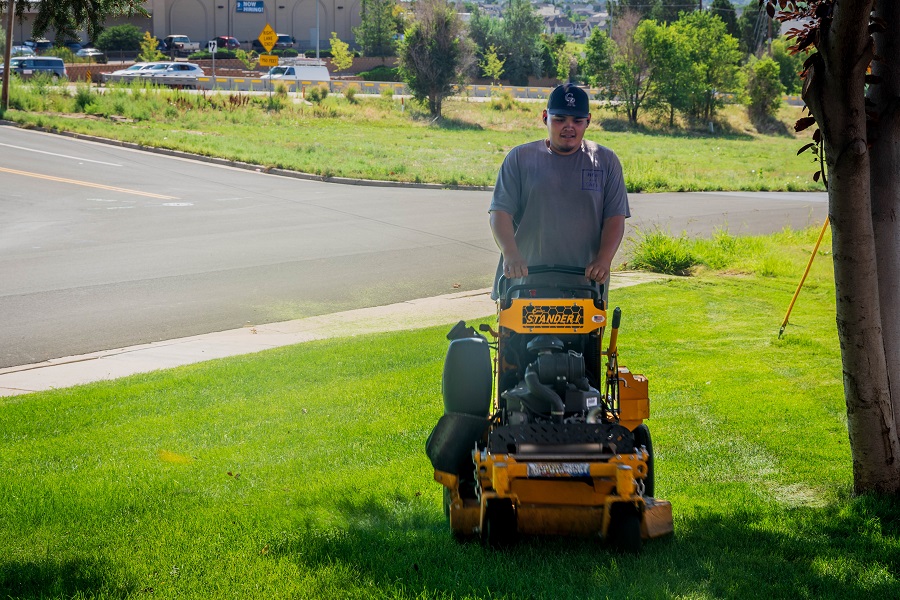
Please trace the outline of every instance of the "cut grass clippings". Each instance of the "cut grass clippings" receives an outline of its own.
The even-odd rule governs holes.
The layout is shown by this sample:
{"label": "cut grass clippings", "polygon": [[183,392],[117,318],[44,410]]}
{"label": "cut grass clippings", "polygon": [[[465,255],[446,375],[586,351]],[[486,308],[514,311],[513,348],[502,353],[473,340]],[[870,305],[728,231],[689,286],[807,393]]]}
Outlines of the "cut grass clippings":
{"label": "cut grass clippings", "polygon": [[[164,148],[322,176],[466,186],[493,186],[501,161],[512,147],[547,135],[540,121],[541,103],[447,100],[442,119],[436,121],[407,100],[356,96],[352,101],[335,93],[318,103],[306,102],[292,94],[250,96],[234,93],[195,93],[149,87],[108,86],[100,93],[82,84],[73,95],[42,83],[24,84],[15,79],[11,90],[11,109],[2,116],[23,125],[97,136],[152,147]],[[632,131],[607,109],[595,105],[594,121],[585,137],[615,150],[622,161],[628,191],[635,192],[743,190],[822,191],[822,186],[811,179],[815,167],[808,155],[795,155],[806,139],[787,135],[762,135],[751,131],[743,107],[729,105],[722,113],[726,133],[657,129],[645,125]],[[791,122],[799,116],[799,109],[784,108],[784,120]]]}
{"label": "cut grass clippings", "polygon": [[[812,230],[737,241],[733,246],[754,248],[741,267],[613,291],[611,303],[624,309],[619,344],[622,363],[649,377],[658,495],[673,502],[676,535],[647,543],[639,556],[612,555],[597,540],[528,539],[506,552],[452,540],[441,509],[441,492],[424,452],[424,440],[443,411],[440,380],[448,327],[317,342],[68,389],[0,400],[0,598],[537,598],[894,598],[900,596],[900,505],[874,497],[850,498],[852,479],[834,314],[834,292],[828,255],[818,256],[783,340],[777,337],[779,325],[817,234]],[[776,254],[793,267],[785,274],[759,275],[752,270]]]}

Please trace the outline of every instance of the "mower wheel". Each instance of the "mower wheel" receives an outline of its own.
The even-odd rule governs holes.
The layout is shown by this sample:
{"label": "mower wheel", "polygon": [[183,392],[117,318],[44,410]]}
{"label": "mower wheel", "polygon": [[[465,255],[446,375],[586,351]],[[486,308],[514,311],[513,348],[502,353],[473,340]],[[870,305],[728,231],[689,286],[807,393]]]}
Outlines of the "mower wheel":
{"label": "mower wheel", "polygon": [[644,495],[650,497],[655,497],[655,485],[654,456],[651,436],[648,426],[642,423],[634,430],[635,444],[636,447],[645,446],[649,456],[647,463],[647,474],[644,480],[644,484],[645,488]]}
{"label": "mower wheel", "polygon": [[611,514],[606,539],[608,546],[617,553],[628,554],[636,554],[640,552],[642,547],[642,541],[640,525],[640,515],[634,506],[627,504],[614,504],[611,508]]}
{"label": "mower wheel", "polygon": [[506,548],[515,543],[517,536],[517,528],[515,511],[511,499],[494,499],[487,502],[481,537],[482,543],[487,547],[498,549]]}

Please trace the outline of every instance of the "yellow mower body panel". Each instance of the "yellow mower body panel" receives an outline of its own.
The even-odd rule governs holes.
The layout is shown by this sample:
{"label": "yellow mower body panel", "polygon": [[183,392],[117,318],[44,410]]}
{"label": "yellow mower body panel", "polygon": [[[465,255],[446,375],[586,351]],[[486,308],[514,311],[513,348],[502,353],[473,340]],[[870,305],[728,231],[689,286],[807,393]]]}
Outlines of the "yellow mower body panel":
{"label": "yellow mower body panel", "polygon": [[606,324],[606,311],[597,307],[592,299],[527,299],[517,298],[510,301],[512,305],[500,311],[499,325],[518,333],[569,334],[586,334],[601,328]]}

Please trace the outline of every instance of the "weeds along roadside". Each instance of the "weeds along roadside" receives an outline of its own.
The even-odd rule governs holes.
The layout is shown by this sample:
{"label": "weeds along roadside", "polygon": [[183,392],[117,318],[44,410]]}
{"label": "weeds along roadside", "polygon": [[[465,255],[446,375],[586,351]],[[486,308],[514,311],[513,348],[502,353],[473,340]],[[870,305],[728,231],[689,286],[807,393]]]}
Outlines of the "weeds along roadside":
{"label": "weeds along roadside", "polygon": [[[147,86],[145,81],[96,89],[80,83],[73,91],[37,78],[26,84],[12,78],[11,109],[3,117],[21,124],[90,135],[318,175],[417,183],[482,186],[493,185],[499,165],[511,147],[544,136],[539,117],[542,105],[501,97],[489,102],[459,100],[447,101],[443,118],[436,122],[416,103],[389,95],[375,97],[356,94],[323,94],[315,88],[304,91],[303,97],[278,86],[269,94],[190,92]],[[752,132],[743,107],[727,106],[718,135],[687,129],[671,129],[648,124],[632,130],[608,110],[598,107],[587,138],[614,149],[621,158],[630,192],[746,190],[820,191],[821,187],[810,179],[813,166],[806,157],[795,156],[800,143],[790,135],[760,135]],[[797,115],[785,108],[785,122]]]}

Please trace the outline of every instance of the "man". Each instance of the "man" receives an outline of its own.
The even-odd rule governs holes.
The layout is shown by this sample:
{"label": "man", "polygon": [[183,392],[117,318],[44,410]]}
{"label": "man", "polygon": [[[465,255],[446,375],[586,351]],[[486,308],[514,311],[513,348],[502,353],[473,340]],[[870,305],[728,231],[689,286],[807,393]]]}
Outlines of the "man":
{"label": "man", "polygon": [[553,89],[541,117],[548,130],[548,138],[514,147],[505,159],[499,171],[489,212],[491,229],[502,254],[497,273],[513,280],[528,276],[528,265],[549,264],[576,266],[585,265],[585,278],[604,283],[609,275],[612,261],[624,235],[625,220],[630,214],[621,163],[610,149],[583,139],[591,119],[588,95],[574,84],[565,84]]}

